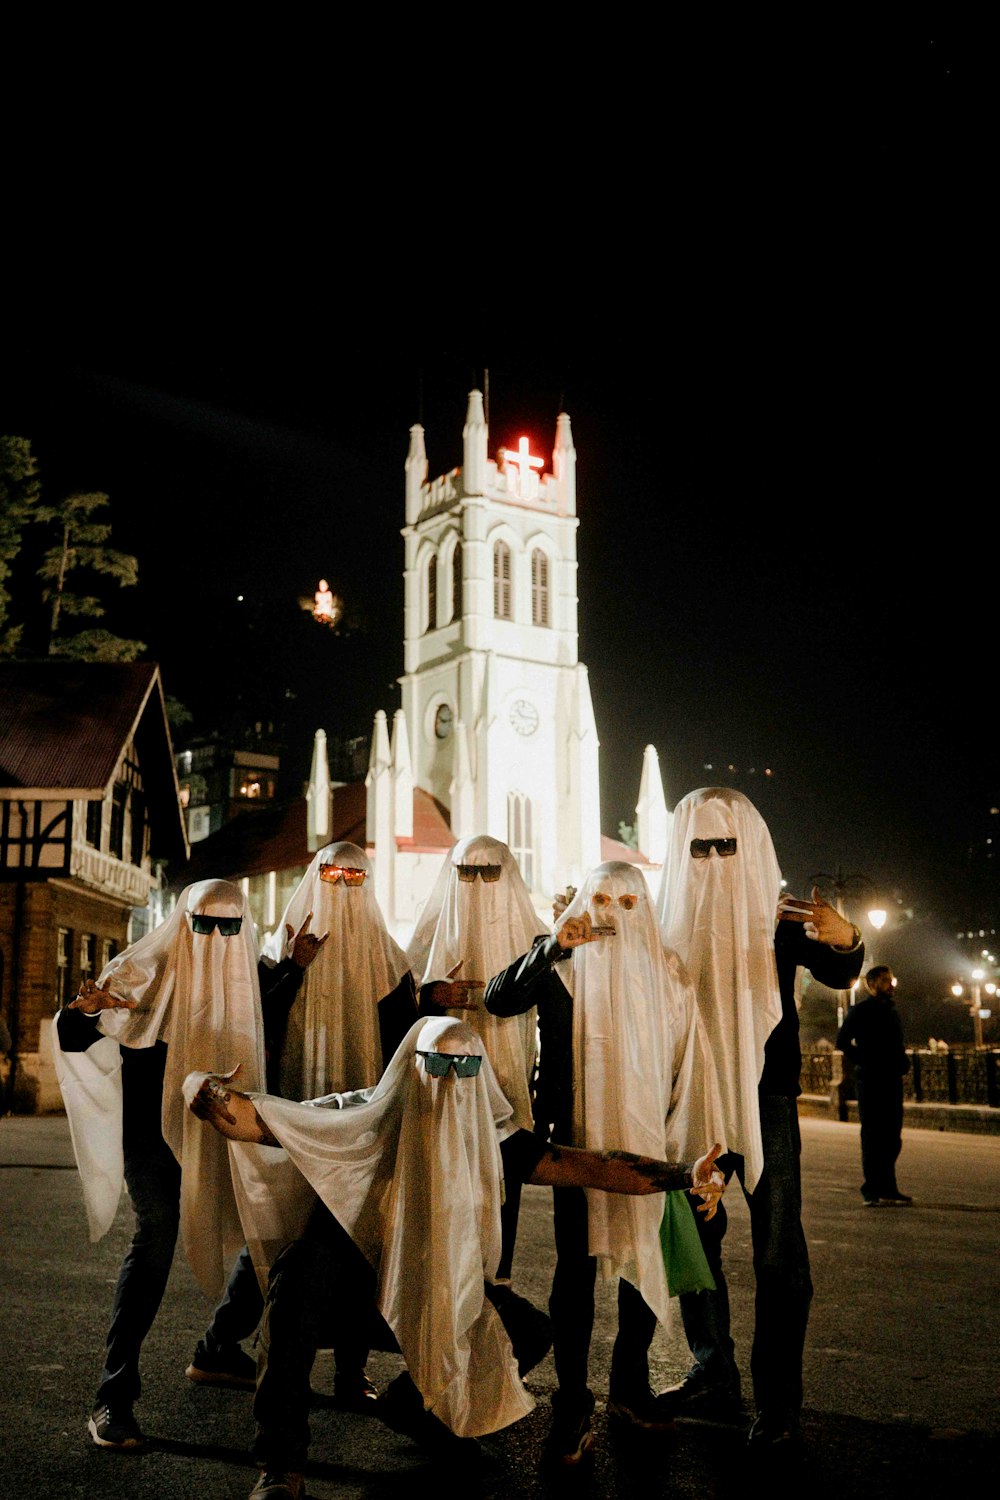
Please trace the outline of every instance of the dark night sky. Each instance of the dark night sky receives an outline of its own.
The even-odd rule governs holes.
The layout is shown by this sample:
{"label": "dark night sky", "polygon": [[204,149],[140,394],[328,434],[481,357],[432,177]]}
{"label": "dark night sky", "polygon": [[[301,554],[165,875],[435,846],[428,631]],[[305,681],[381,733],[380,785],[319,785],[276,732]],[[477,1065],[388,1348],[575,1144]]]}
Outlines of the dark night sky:
{"label": "dark night sky", "polygon": [[[8,335],[0,427],[32,437],[49,492],[100,488],[112,495],[116,543],[140,556],[140,589],[116,602],[112,625],[145,638],[174,692],[207,730],[238,695],[265,714],[289,712],[307,756],[310,731],[367,733],[375,707],[396,707],[401,663],[403,467],[409,423],[424,418],[431,476],[459,463],[466,392],[490,368],[490,453],[526,432],[548,465],[559,402],[571,413],[579,462],[580,656],[589,666],[600,737],[604,829],[632,819],[644,744],[658,746],[669,803],[725,765],[766,815],[792,886],[840,863],[950,928],[973,918],[963,861],[998,797],[991,729],[995,482],[986,460],[984,205],[971,38],[913,33],[826,51],[787,39],[767,89],[748,80],[721,125],[703,93],[697,110],[679,110],[679,58],[660,81],[668,96],[623,119],[605,101],[564,117],[527,162],[498,131],[447,157],[426,142],[361,195],[362,159],[318,187],[316,162],[234,159],[215,202],[211,171],[171,182],[169,205],[141,187],[96,249],[25,277]],[[355,631],[333,639],[296,608],[323,573],[343,596]],[[794,92],[769,86],[795,54]]]}

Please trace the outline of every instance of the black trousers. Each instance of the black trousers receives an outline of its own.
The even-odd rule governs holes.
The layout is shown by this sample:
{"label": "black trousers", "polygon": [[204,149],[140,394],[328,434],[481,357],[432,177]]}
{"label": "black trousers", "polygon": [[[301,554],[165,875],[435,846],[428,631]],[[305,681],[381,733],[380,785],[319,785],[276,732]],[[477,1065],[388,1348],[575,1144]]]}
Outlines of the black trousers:
{"label": "black trousers", "polygon": [[903,1089],[901,1076],[865,1075],[859,1067],[856,1078],[858,1109],[861,1127],[862,1166],[864,1179],[861,1189],[862,1196],[867,1199],[882,1197],[891,1198],[898,1195],[895,1166],[901,1151],[901,1136],[903,1113]]}
{"label": "black trousers", "polygon": [[[594,1293],[597,1263],[588,1250],[587,1200],[581,1188],[553,1188],[553,1209],[557,1261],[549,1304],[560,1400],[586,1405],[592,1400],[588,1385],[588,1359],[594,1319]],[[620,1278],[618,1288],[618,1331],[612,1355],[611,1390],[613,1395],[647,1391],[649,1386],[648,1352],[656,1326],[656,1316],[632,1284]]]}
{"label": "black trousers", "polygon": [[[745,1193],[750,1212],[756,1291],[754,1340],[750,1362],[757,1410],[796,1419],[802,1405],[802,1360],[812,1289],[807,1246],[801,1222],[800,1140],[796,1100],[780,1096],[761,1095],[760,1106],[765,1171],[752,1194]],[[730,1332],[728,1291],[722,1268],[722,1244],[728,1220],[721,1204],[715,1217],[707,1223],[704,1215],[695,1215],[708,1263],[716,1283],[716,1290],[684,1294],[680,1299],[683,1324],[696,1364],[713,1383],[738,1391],[739,1379]],[[734,1172],[744,1185],[744,1157],[732,1155],[719,1160],[728,1177]]]}

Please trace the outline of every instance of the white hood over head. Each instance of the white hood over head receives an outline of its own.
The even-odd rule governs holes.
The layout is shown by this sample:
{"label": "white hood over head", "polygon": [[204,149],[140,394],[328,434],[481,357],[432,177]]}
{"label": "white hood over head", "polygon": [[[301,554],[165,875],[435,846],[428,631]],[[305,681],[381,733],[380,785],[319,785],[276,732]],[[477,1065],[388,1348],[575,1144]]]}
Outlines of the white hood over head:
{"label": "white hood over head", "polygon": [[[516,861],[507,845],[486,835],[476,835],[457,842],[444,863],[417,925],[406,954],[419,984],[442,979],[462,960],[458,978],[486,982],[530,949],[542,926]],[[536,1013],[534,1008],[520,1017],[494,1017],[484,1009],[480,991],[477,1009],[452,1013],[468,1021],[480,1033],[501,1087],[513,1106],[516,1126],[532,1129],[529,1083],[535,1060]],[[486,883],[478,876],[470,883],[459,878],[459,866],[487,866],[500,869],[499,879]]]}
{"label": "white hood over head", "polygon": [[[763,1070],[765,1042],[782,1015],[774,947],[776,912],[781,886],[780,870],[767,826],[754,806],[741,792],[725,788],[706,788],[688,794],[675,809],[658,905],[664,941],[680,955],[689,973],[714,1056],[723,1110],[726,1146],[745,1157],[747,1188],[753,1190],[764,1167],[757,1086]],[[736,853],[722,856],[714,848],[706,858],[691,857],[691,840],[736,839]]]}
{"label": "white hood over head", "polygon": [[[375,1084],[383,1071],[377,1003],[393,991],[410,968],[405,955],[389,933],[376,898],[370,862],[362,849],[346,841],[320,848],[290,900],[278,930],[283,955],[291,950],[284,931],[288,925],[295,935],[312,912],[311,931],[318,936],[329,935],[304,974],[303,983],[290,1012],[280,1066],[280,1093],[298,1101],[331,1092],[365,1088]],[[362,885],[348,885],[341,876],[334,884],[320,875],[326,867],[364,871],[365,879]]]}

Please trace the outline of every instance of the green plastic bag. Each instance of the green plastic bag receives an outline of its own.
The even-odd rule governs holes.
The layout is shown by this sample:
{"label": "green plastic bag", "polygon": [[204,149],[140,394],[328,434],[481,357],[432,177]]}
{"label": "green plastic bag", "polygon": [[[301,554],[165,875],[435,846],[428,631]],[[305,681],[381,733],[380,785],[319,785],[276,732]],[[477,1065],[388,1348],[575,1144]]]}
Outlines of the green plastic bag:
{"label": "green plastic bag", "polygon": [[716,1289],[701,1243],[689,1196],[686,1191],[666,1192],[666,1205],[660,1228],[660,1239],[669,1294],[674,1296],[687,1292]]}

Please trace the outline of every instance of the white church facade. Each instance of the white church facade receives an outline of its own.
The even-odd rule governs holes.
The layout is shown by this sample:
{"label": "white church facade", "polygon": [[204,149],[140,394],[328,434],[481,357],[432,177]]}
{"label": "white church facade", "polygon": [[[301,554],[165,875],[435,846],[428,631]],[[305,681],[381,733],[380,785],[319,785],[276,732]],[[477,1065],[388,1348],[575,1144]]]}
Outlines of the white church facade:
{"label": "white church facade", "polygon": [[[637,811],[640,855],[600,835],[599,743],[587,672],[578,655],[576,460],[569,415],[558,415],[550,473],[523,438],[491,459],[482,394],[476,389],[469,394],[461,466],[429,481],[423,427],[412,426],[405,468],[405,595],[403,700],[390,731],[384,712],[376,716],[368,775],[366,837],[375,868],[376,894],[396,936],[407,937],[446,852],[438,839],[429,847],[414,822],[415,789],[429,795],[446,816],[453,839],[485,832],[510,845],[541,913],[550,909],[552,890],[580,882],[588,869],[606,857],[628,857],[657,874],[665,851],[668,818],[655,750],[647,748]],[[314,784],[324,774],[314,763]]]}

